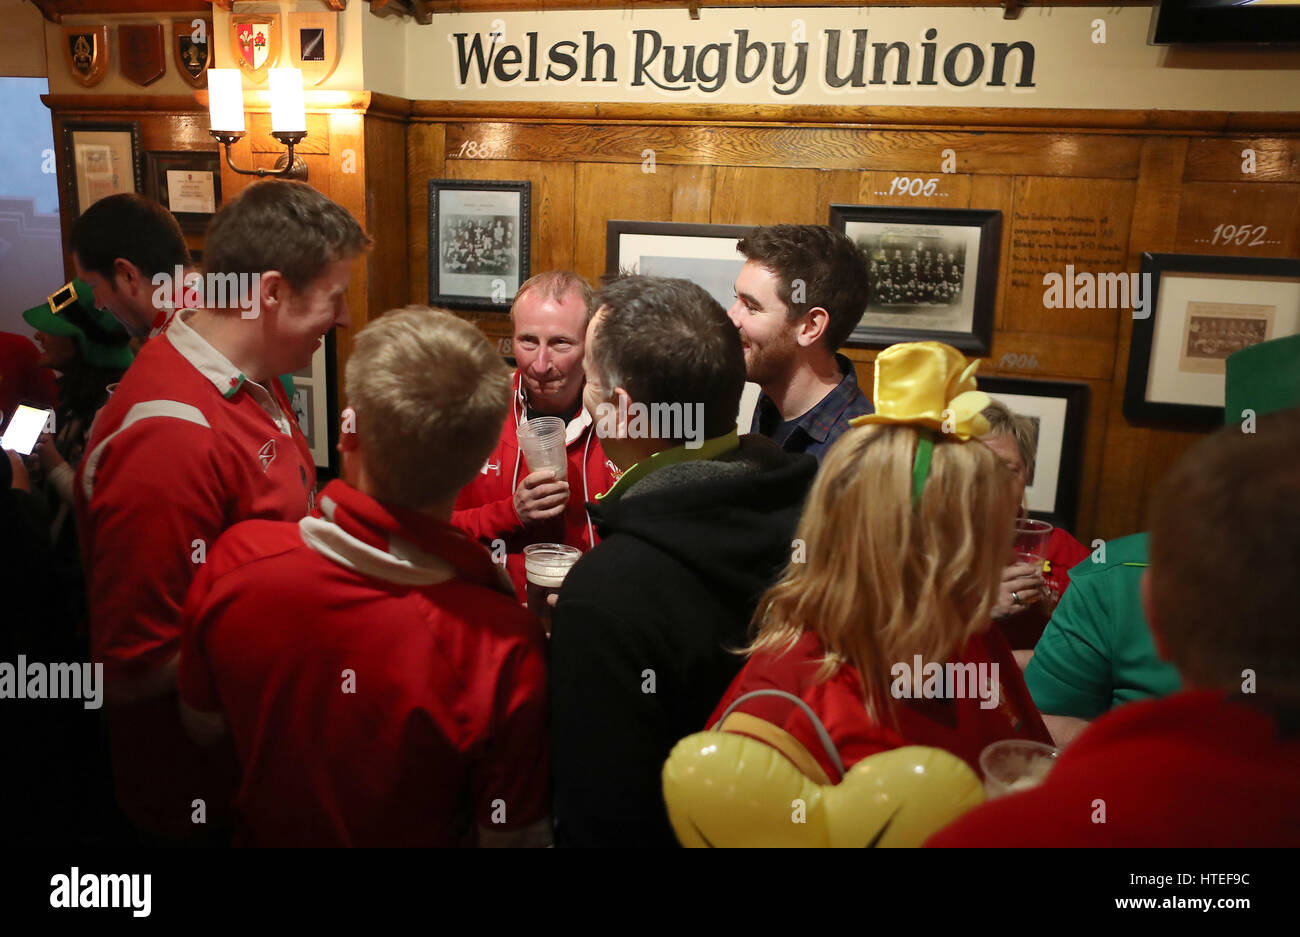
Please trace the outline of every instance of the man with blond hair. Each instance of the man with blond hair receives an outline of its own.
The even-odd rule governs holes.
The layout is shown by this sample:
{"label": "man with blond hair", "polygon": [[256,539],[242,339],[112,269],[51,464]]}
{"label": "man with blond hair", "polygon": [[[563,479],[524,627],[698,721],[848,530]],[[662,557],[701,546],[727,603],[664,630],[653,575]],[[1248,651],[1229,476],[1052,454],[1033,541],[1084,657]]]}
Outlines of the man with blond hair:
{"label": "man with blond hair", "polygon": [[[569,271],[551,271],[531,277],[519,289],[512,304],[513,350],[518,367],[513,379],[512,407],[497,444],[480,468],[478,476],[462,491],[451,522],[503,554],[521,600],[524,594],[522,551],[529,544],[543,542],[565,543],[585,551],[594,546],[595,531],[585,506],[610,488],[618,472],[608,459],[594,430],[592,417],[583,407],[584,370],[583,364],[586,330],[594,310],[592,290],[583,278]],[[519,425],[541,416],[556,416],[565,422],[566,477],[557,479],[549,469],[535,470],[524,459],[517,442]]]}
{"label": "man with blond hair", "polygon": [[344,478],[323,488],[317,513],[297,523],[253,521],[235,526],[219,541],[188,597],[180,680],[183,720],[197,742],[213,742],[230,731],[242,770],[235,810],[237,844],[267,846],[549,845],[544,639],[538,620],[516,602],[508,583],[482,546],[448,523],[457,494],[494,445],[510,404],[510,376],[478,329],[447,312],[412,307],[382,316],[359,334],[346,370],[349,401],[340,438]]}

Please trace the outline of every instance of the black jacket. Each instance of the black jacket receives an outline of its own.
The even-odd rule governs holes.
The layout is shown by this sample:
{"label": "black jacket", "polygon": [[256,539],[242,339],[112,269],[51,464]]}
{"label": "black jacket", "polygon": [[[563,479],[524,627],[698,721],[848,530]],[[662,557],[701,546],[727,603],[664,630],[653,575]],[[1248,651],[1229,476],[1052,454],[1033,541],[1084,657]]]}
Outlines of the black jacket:
{"label": "black jacket", "polygon": [[675,846],[663,801],[659,774],[672,746],[683,737],[701,730],[744,660],[730,651],[743,646],[757,601],[791,556],[792,541],[804,499],[818,466],[813,456],[787,454],[768,439],[742,435],[740,448],[720,458],[669,465],[642,479],[615,500],[589,506],[603,540],[570,571],[557,602],[550,648],[553,774],[557,844],[575,846]]}

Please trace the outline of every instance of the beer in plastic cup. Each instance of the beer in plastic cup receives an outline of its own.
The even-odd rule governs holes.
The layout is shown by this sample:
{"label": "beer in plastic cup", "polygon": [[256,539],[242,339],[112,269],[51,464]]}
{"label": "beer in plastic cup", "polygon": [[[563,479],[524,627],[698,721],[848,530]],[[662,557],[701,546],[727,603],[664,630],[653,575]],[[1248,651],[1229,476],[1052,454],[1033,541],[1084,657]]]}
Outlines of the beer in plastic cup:
{"label": "beer in plastic cup", "polygon": [[524,548],[527,606],[541,620],[549,636],[551,629],[553,611],[548,598],[559,591],[570,569],[581,556],[581,551],[574,547],[562,544],[548,543],[531,544]]}

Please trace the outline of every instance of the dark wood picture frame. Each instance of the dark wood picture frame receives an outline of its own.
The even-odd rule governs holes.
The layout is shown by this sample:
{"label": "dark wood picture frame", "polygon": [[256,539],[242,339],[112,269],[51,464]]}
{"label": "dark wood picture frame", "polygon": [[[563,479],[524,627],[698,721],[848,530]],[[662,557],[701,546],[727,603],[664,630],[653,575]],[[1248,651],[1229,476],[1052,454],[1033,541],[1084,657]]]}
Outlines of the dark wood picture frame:
{"label": "dark wood picture frame", "polygon": [[[1142,318],[1134,317],[1122,413],[1133,423],[1159,423],[1206,427],[1222,425],[1224,421],[1224,406],[1150,400],[1148,390],[1151,376],[1152,356],[1162,324],[1172,329],[1167,318],[1160,315],[1161,284],[1168,274],[1195,274],[1208,279],[1227,277],[1248,281],[1300,281],[1300,259],[1185,254],[1170,254],[1143,252],[1141,263],[1142,283],[1150,282],[1145,304],[1146,315]],[[1234,302],[1249,304],[1250,296],[1234,289]],[[1267,335],[1269,339],[1284,337],[1294,332],[1286,331]]]}
{"label": "dark wood picture frame", "polygon": [[[1029,515],[1033,518],[1046,521],[1071,532],[1076,528],[1088,415],[1090,391],[1089,385],[1081,382],[978,376],[977,383],[980,390],[997,399],[1013,396],[1056,399],[1065,401],[1064,424],[1060,429],[1060,445],[1057,454],[1054,496],[1050,509],[1030,507]],[[1040,414],[1025,412],[1028,408],[1017,409],[1015,402],[1003,401],[1016,413],[1039,419],[1039,449],[1033,484],[1041,483],[1037,473],[1043,469],[1044,443],[1058,434],[1044,435]],[[1032,485],[1027,482],[1026,491],[1027,500],[1032,497]]]}
{"label": "dark wood picture frame", "polygon": [[[845,344],[851,346],[882,347],[902,342],[933,340],[944,342],[969,355],[987,355],[991,346],[998,279],[1002,213],[997,210],[969,209],[938,209],[863,205],[831,204],[829,215],[829,226],[853,237],[857,243],[862,234],[853,230],[855,224],[914,226],[919,229],[938,227],[978,229],[978,244],[975,249],[976,271],[974,289],[968,291],[970,329],[951,330],[942,328],[908,326],[907,321],[922,305],[914,302],[911,313],[869,308]],[[961,286],[966,289],[971,256],[966,252],[961,272]],[[876,282],[870,282],[872,303],[877,303]],[[943,309],[937,303],[928,308]],[[918,233],[918,237],[934,236]],[[868,316],[876,321],[867,323]]]}
{"label": "dark wood picture frame", "polygon": [[[518,288],[530,275],[531,181],[434,179],[429,181],[429,304],[458,308],[508,310]],[[507,216],[499,215],[499,209],[480,211],[481,217],[499,220],[506,216],[513,224],[518,235],[514,268],[501,273],[490,267],[483,271],[471,268],[464,271],[450,270],[451,262],[444,255],[443,222],[448,218],[439,201],[444,192],[458,192],[490,194],[515,193],[518,197],[518,209]],[[495,245],[494,223],[482,228],[484,241],[490,236]],[[477,246],[466,243],[464,249],[477,251]],[[508,227],[501,232],[508,237]]]}
{"label": "dark wood picture frame", "polygon": [[[149,151],[145,153],[146,170],[145,174],[146,194],[173,213],[185,233],[203,234],[208,224],[222,205],[220,155],[218,151]],[[172,208],[166,173],[172,170],[209,172],[213,175],[214,209],[212,213],[189,212],[176,211]]]}
{"label": "dark wood picture frame", "polygon": [[78,167],[76,155],[77,133],[123,133],[129,135],[131,158],[131,175],[134,193],[142,193],[144,189],[141,132],[139,122],[107,122],[75,120],[64,122],[62,126],[62,143],[65,173],[65,209],[75,218],[82,214],[80,193],[78,185]]}
{"label": "dark wood picture frame", "polygon": [[[754,225],[635,221],[618,219],[608,221],[606,227],[606,276],[614,276],[626,272],[631,272],[688,279],[709,291],[725,310],[734,304],[734,275],[727,276],[727,268],[733,266],[738,270],[745,264],[745,258],[735,250],[736,243],[755,229]],[[695,253],[679,258],[680,268],[671,263],[646,271],[640,265],[642,254],[624,240],[638,237],[664,239],[666,245],[679,241],[684,254],[691,252],[689,246],[693,241]],[[715,256],[700,256],[700,248]],[[716,245],[700,243],[717,241]]]}

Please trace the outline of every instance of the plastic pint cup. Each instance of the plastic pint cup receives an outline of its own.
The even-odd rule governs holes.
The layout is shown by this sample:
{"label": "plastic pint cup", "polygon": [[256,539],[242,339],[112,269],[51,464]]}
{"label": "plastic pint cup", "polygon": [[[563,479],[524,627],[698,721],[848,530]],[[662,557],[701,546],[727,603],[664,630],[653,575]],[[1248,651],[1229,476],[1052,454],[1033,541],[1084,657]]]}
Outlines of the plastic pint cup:
{"label": "plastic pint cup", "polygon": [[549,602],[550,596],[558,593],[570,569],[581,556],[581,551],[574,547],[562,544],[548,543],[531,544],[524,548],[527,606],[541,620],[549,636],[552,622],[552,608]]}
{"label": "plastic pint cup", "polygon": [[517,441],[531,472],[547,469],[554,471],[558,481],[567,481],[567,458],[565,444],[566,425],[563,420],[557,417],[544,416],[531,419],[519,424],[517,431]]}

